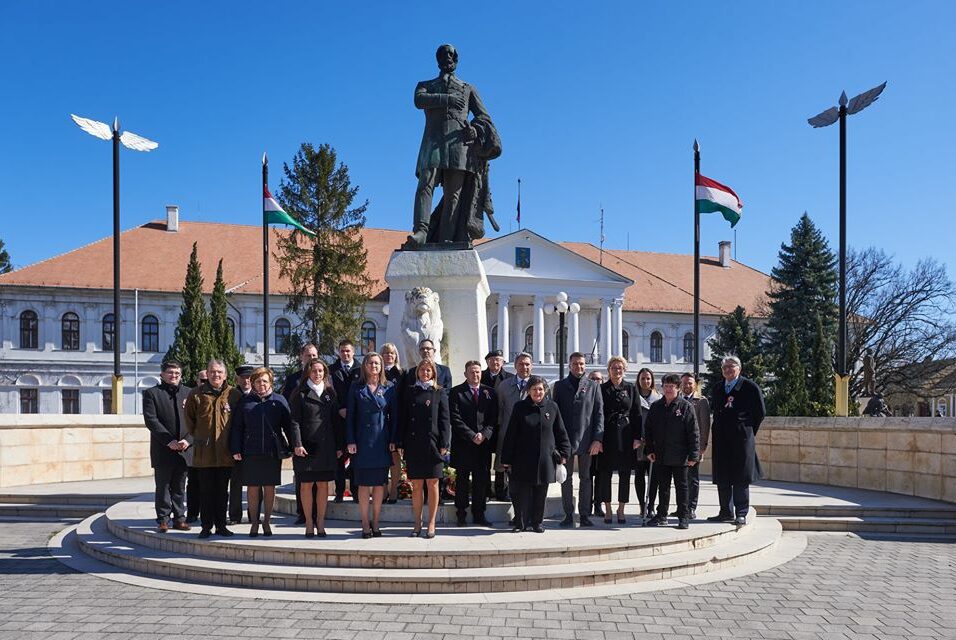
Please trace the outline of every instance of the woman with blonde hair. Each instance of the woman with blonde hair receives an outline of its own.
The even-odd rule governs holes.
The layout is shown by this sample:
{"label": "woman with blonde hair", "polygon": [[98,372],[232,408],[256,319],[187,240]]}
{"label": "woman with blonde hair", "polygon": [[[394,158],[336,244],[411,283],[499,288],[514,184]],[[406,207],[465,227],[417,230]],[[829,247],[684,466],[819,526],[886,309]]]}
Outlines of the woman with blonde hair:
{"label": "woman with blonde hair", "polygon": [[[380,537],[379,520],[388,470],[391,463],[391,453],[394,449],[393,388],[386,379],[381,355],[371,351],[363,359],[360,380],[353,383],[348,391],[346,421],[346,440],[355,482],[358,486],[358,502],[362,526],[362,538]],[[372,516],[369,520],[369,495],[372,499]]]}
{"label": "woman with blonde hair", "polygon": [[597,497],[604,505],[604,522],[609,525],[612,521],[611,502],[612,495],[611,484],[613,473],[618,473],[617,507],[617,524],[626,524],[625,507],[630,497],[630,475],[635,462],[634,443],[641,440],[641,407],[636,386],[624,379],[627,368],[626,359],[616,356],[607,361],[608,381],[601,385],[604,413],[604,429],[603,450],[597,457]]}
{"label": "woman with blonde hair", "polygon": [[404,391],[399,409],[399,436],[396,443],[406,462],[407,475],[412,485],[413,521],[413,538],[421,535],[424,488],[428,490],[428,514],[426,538],[434,538],[439,497],[439,480],[443,474],[443,462],[448,453],[451,436],[450,414],[446,393],[437,382],[438,371],[436,366],[431,360],[421,360],[416,369],[416,380]]}
{"label": "woman with blonde hair", "polygon": [[[392,343],[385,343],[382,347],[380,352],[383,360],[383,365],[386,377],[391,384],[398,385],[405,372],[400,365],[399,353],[396,345]],[[389,481],[387,485],[387,493],[386,504],[397,504],[398,496],[398,488],[401,476],[401,456],[396,449],[392,454],[392,464],[389,470]]]}

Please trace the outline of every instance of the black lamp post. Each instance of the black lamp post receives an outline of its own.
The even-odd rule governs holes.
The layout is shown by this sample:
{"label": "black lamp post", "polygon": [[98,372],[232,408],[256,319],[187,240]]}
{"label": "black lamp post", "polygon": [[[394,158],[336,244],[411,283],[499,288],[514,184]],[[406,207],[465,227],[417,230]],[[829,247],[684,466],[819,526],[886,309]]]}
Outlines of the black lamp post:
{"label": "black lamp post", "polygon": [[566,314],[570,313],[574,314],[580,312],[580,305],[577,303],[568,303],[568,294],[562,291],[555,295],[556,302],[552,304],[548,304],[544,309],[545,313],[549,315],[554,313],[558,314],[559,323],[557,352],[556,357],[559,363],[559,379],[563,379],[565,370],[565,362],[567,358],[566,335]]}

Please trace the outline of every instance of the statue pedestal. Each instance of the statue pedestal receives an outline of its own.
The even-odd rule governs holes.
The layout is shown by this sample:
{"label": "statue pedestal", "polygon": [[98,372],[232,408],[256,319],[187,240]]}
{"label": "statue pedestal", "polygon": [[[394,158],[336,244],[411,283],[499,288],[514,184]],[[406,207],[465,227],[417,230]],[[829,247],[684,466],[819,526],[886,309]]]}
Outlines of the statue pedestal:
{"label": "statue pedestal", "polygon": [[450,367],[455,382],[463,381],[464,364],[469,360],[482,360],[488,349],[486,310],[486,300],[490,292],[485,272],[476,250],[459,250],[395,251],[386,269],[385,279],[390,289],[389,310],[386,339],[397,345],[402,356],[401,366],[407,369],[418,363],[418,357],[409,363],[403,346],[408,340],[404,334],[403,319],[406,308],[406,293],[417,287],[428,287],[439,295],[439,307],[444,328],[438,361]]}

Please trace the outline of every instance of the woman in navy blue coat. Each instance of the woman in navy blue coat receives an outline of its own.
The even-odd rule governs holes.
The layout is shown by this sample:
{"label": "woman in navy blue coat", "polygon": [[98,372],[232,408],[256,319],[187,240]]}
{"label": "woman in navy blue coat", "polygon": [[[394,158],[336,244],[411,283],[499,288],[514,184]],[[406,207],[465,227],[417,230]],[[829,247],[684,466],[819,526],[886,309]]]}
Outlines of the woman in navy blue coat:
{"label": "woman in navy blue coat", "polygon": [[[353,383],[349,390],[347,404],[346,440],[355,482],[358,486],[358,502],[362,525],[362,538],[380,536],[379,519],[389,467],[392,462],[391,452],[395,450],[393,430],[393,387],[387,382],[381,357],[378,353],[372,352],[364,356],[361,380]],[[372,515],[370,524],[368,510],[370,493],[372,500]]]}
{"label": "woman in navy blue coat", "polygon": [[243,395],[232,419],[229,437],[230,450],[235,460],[243,462],[242,484],[247,486],[247,496],[250,524],[250,537],[258,536],[260,487],[264,504],[263,535],[272,536],[270,520],[275,498],[275,486],[281,482],[282,449],[293,448],[296,456],[305,456],[305,451],[302,446],[298,426],[292,419],[289,405],[281,394],[273,392],[273,375],[270,369],[262,367],[255,370],[251,376],[252,392]]}

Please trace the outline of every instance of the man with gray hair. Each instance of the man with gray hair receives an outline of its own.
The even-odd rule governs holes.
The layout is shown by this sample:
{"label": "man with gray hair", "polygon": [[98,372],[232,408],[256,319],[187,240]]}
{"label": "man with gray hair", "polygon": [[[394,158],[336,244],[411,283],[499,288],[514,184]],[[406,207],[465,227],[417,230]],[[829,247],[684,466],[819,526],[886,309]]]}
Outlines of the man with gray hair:
{"label": "man with gray hair", "polygon": [[723,383],[716,384],[711,397],[712,420],[711,433],[713,483],[717,485],[720,509],[717,515],[710,517],[708,521],[733,522],[739,526],[745,525],[749,507],[749,485],[760,478],[761,473],[755,445],[755,436],[765,415],[764,399],[761,390],[753,381],[741,376],[741,361],[735,355],[722,358]]}

